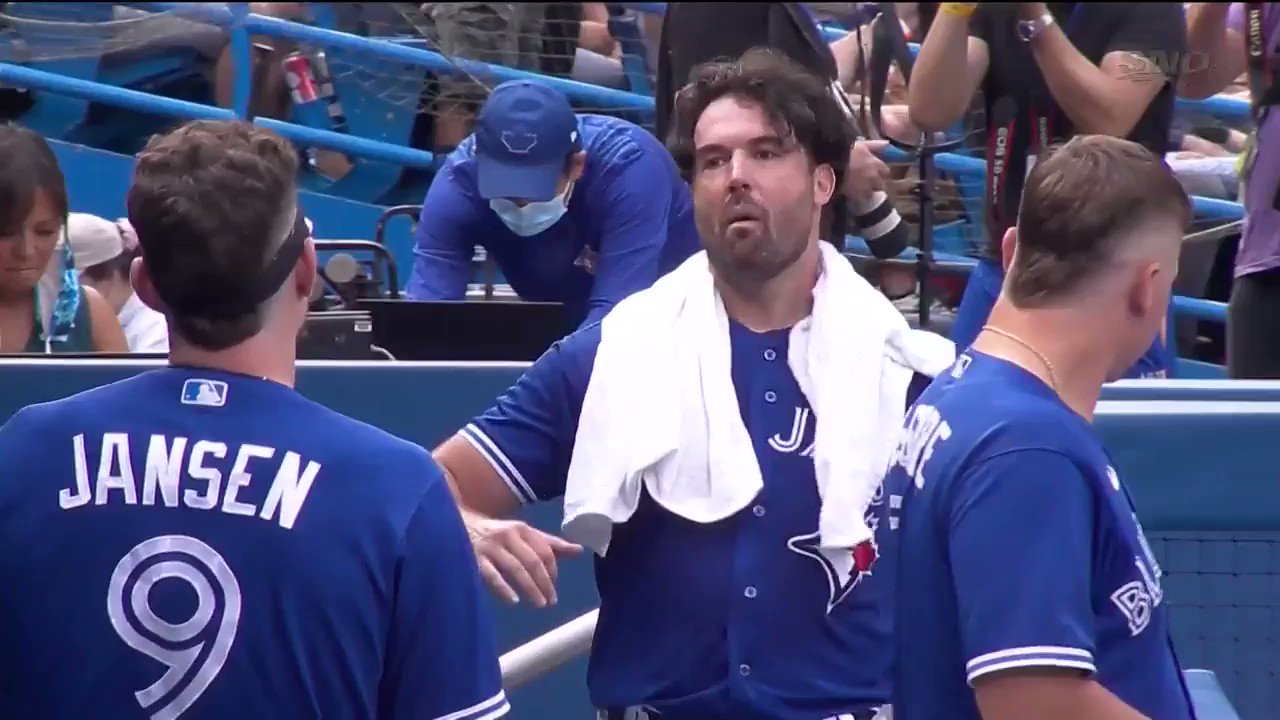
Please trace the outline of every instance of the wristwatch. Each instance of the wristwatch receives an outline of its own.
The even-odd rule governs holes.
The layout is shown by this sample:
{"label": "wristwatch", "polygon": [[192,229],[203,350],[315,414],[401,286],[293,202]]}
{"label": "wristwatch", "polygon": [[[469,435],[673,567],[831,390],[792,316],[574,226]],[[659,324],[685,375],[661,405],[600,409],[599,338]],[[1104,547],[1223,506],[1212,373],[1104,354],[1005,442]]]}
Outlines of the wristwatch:
{"label": "wristwatch", "polygon": [[1020,39],[1024,42],[1030,42],[1041,32],[1055,23],[1055,19],[1051,13],[1046,12],[1038,18],[1031,20],[1022,20],[1017,23],[1017,33]]}

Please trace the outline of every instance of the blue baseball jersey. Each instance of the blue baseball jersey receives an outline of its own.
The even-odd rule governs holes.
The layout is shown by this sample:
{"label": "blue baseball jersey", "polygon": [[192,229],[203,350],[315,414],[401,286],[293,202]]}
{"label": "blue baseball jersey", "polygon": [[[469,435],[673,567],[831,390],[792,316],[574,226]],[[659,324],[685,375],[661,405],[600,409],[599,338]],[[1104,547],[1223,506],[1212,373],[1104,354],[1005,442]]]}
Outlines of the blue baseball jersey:
{"label": "blue baseball jersey", "polygon": [[[720,522],[702,525],[667,512],[645,493],[632,519],[614,528],[607,556],[596,559],[596,583],[602,603],[588,670],[590,697],[598,708],[616,708],[647,705],[672,718],[816,720],[869,710],[888,701],[891,657],[890,580],[877,560],[866,573],[842,581],[816,550],[820,504],[812,456],[816,419],[787,365],[789,330],[755,333],[731,321],[732,378],[741,412],[761,467],[764,487],[749,507]],[[463,429],[462,434],[491,464],[524,504],[562,496],[582,405],[601,335],[599,324],[592,324],[554,345],[495,405]],[[890,545],[884,500],[878,495],[868,514],[882,556]],[[929,381],[918,375],[909,399]]]}
{"label": "blue baseball jersey", "polygon": [[469,541],[443,475],[424,449],[314,404],[286,386],[267,380],[205,369],[171,367],[146,373],[55,402],[24,408],[0,428],[0,672],[0,716],[19,718],[271,718],[304,717],[488,720],[507,714],[491,620]]}
{"label": "blue baseball jersey", "polygon": [[471,264],[476,244],[485,247],[512,288],[524,300],[564,303],[571,316],[585,324],[602,318],[618,301],[649,286],[700,249],[690,191],[667,149],[649,132],[623,119],[580,113],[579,126],[586,159],[583,176],[575,183],[563,218],[539,234],[524,238],[511,231],[478,193],[473,135],[456,147],[433,180],[424,201],[415,249],[415,263],[405,294],[419,300],[462,300],[472,276]]}
{"label": "blue baseball jersey", "polygon": [[[950,338],[960,352],[968,348],[977,337],[986,322],[999,296],[1005,275],[1000,264],[987,258],[979,258],[974,266],[955,316]],[[1172,378],[1176,365],[1176,352],[1157,335],[1148,349],[1125,373],[1123,377],[1130,379]]]}
{"label": "blue baseball jersey", "polygon": [[902,508],[897,520],[897,662],[894,696],[895,717],[905,720],[980,720],[972,685],[986,675],[1019,668],[1065,668],[1086,673],[1146,717],[1174,720],[1194,717],[1171,642],[1160,567],[1145,538],[1129,496],[1092,426],[1064,405],[1047,385],[1017,365],[970,350],[923,393],[904,421],[905,431],[884,483],[892,506]]}

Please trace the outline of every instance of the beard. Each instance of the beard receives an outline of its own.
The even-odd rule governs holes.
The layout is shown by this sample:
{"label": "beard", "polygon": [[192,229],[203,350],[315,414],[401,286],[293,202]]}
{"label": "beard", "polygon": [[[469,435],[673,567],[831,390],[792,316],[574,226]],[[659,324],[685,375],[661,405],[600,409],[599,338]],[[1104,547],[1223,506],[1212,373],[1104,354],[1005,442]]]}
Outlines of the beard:
{"label": "beard", "polygon": [[813,227],[813,214],[811,209],[797,209],[777,214],[757,208],[761,216],[758,221],[731,223],[724,223],[717,219],[714,225],[702,233],[704,247],[711,267],[720,279],[741,292],[747,293],[779,275],[797,261],[807,248]]}

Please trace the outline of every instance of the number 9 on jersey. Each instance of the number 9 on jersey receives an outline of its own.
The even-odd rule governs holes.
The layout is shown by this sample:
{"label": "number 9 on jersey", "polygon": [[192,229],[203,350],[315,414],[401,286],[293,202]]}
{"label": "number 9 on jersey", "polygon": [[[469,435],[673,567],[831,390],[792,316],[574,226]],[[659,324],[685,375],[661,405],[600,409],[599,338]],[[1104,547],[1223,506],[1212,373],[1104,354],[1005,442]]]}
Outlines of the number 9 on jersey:
{"label": "number 9 on jersey", "polygon": [[[152,538],[137,545],[117,564],[110,581],[107,600],[108,615],[113,628],[127,645],[161,663],[166,669],[153,684],[134,693],[136,699],[152,720],[172,720],[181,717],[210,685],[225,663],[235,637],[241,609],[241,592],[236,578],[222,557],[204,542],[188,536],[170,535]],[[197,600],[195,612],[184,621],[174,624],[159,616],[152,605],[151,591],[160,581],[170,579],[182,580],[194,590]]]}

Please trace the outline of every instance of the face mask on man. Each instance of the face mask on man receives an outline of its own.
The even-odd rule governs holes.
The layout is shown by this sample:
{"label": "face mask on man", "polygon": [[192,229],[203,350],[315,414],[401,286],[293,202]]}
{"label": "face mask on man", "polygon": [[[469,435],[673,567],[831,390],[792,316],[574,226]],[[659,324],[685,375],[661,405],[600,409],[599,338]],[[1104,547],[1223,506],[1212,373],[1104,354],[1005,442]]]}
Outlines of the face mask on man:
{"label": "face mask on man", "polygon": [[562,194],[550,200],[541,202],[533,202],[521,207],[511,200],[503,198],[490,199],[491,208],[512,232],[522,237],[530,237],[545,231],[561,219],[567,211],[567,201],[575,185],[571,181]]}

